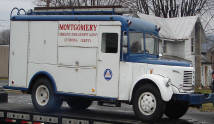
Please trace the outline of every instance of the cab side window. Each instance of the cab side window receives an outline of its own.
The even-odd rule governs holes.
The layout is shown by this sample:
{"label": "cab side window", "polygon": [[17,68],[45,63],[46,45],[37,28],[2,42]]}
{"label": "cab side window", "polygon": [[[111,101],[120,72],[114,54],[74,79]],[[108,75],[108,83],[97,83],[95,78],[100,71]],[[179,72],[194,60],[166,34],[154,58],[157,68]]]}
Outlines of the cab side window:
{"label": "cab side window", "polygon": [[118,34],[116,33],[103,33],[102,35],[101,50],[103,53],[117,53],[118,51]]}

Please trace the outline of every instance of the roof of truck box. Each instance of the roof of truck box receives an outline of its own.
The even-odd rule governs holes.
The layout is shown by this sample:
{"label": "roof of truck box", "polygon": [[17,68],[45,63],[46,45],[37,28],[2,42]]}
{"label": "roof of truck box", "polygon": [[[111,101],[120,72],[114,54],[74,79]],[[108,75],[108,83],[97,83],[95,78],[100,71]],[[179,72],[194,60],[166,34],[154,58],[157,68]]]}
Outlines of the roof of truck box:
{"label": "roof of truck box", "polygon": [[142,32],[155,35],[157,36],[158,34],[157,26],[149,22],[142,20],[138,18],[126,16],[116,15],[18,15],[16,16],[11,17],[11,21],[120,21],[122,25],[122,31],[125,31],[130,30],[128,31]]}

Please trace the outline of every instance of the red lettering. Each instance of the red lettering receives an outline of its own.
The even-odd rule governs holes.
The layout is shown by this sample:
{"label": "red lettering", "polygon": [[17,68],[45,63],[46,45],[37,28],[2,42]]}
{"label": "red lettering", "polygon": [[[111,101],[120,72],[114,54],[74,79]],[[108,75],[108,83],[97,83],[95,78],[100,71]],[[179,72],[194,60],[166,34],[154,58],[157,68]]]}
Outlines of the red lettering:
{"label": "red lettering", "polygon": [[59,26],[59,30],[64,30],[64,27],[61,23]]}
{"label": "red lettering", "polygon": [[97,33],[90,33],[89,36],[97,36]]}
{"label": "red lettering", "polygon": [[67,42],[78,42],[78,40],[74,38],[65,38],[64,41]]}
{"label": "red lettering", "polygon": [[98,30],[97,29],[97,25],[94,25],[94,31]]}
{"label": "red lettering", "polygon": [[88,31],[88,25],[86,23],[85,27],[85,31]]}
{"label": "red lettering", "polygon": [[92,25],[86,24],[59,24],[59,28],[58,26],[59,30],[72,30],[87,31],[97,31],[97,25],[90,24]]}
{"label": "red lettering", "polygon": [[87,27],[85,25],[81,25],[81,30],[85,31],[85,27]]}
{"label": "red lettering", "polygon": [[65,26],[65,30],[69,30],[70,28],[70,24],[66,24]]}
{"label": "red lettering", "polygon": [[93,25],[90,25],[90,31],[93,31]]}
{"label": "red lettering", "polygon": [[80,42],[91,42],[91,39],[81,39]]}

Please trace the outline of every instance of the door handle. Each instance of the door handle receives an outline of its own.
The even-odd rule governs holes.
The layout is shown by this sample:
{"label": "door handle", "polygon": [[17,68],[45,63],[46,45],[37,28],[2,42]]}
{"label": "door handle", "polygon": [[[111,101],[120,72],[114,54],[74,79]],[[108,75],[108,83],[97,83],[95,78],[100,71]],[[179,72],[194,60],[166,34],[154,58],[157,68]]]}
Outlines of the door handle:
{"label": "door handle", "polygon": [[99,60],[101,59],[97,60],[97,61],[102,62],[104,60]]}

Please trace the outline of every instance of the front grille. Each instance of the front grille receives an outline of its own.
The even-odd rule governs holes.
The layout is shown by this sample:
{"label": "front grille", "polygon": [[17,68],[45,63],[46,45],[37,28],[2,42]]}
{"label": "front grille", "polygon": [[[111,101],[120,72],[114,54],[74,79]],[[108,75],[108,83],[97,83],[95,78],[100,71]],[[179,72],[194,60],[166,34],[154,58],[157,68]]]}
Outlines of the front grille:
{"label": "front grille", "polygon": [[181,88],[185,91],[192,91],[193,90],[193,86],[192,82],[193,78],[192,80],[193,74],[193,72],[191,71],[184,71],[183,85],[183,88]]}

